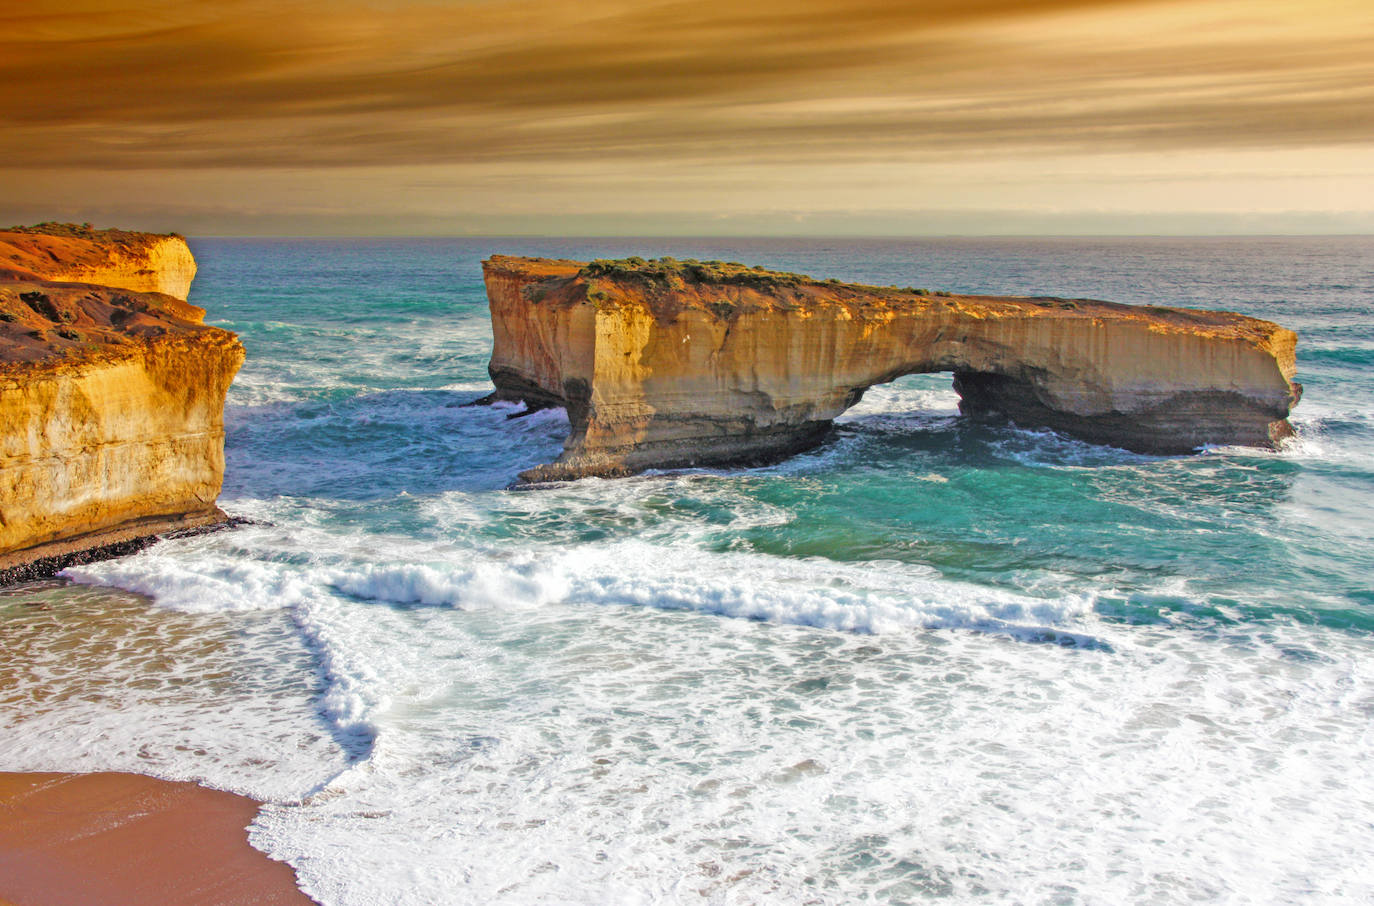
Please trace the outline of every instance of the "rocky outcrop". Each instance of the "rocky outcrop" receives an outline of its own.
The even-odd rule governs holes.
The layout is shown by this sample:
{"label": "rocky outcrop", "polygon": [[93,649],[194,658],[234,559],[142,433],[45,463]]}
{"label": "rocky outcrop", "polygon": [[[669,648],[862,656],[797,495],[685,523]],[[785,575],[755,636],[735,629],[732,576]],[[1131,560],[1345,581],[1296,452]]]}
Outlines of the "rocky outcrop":
{"label": "rocky outcrop", "polygon": [[93,230],[88,226],[48,223],[32,227],[22,227],[0,232],[0,278],[19,279],[41,278],[54,281],[89,283],[143,292],[157,292],[186,301],[196,271],[196,263],[183,237],[175,234],[163,235],[114,230]]}
{"label": "rocky outcrop", "polygon": [[[136,548],[159,533],[208,526],[226,519],[215,503],[223,478],[223,405],[228,387],[243,360],[244,350],[234,334],[202,324],[204,311],[182,300],[195,266],[181,238],[105,231],[76,237],[0,232],[0,262],[11,262],[0,278],[0,582],[29,577],[102,555]],[[178,293],[140,292],[70,279],[74,273],[173,289]]]}
{"label": "rocky outcrop", "polygon": [[1272,445],[1292,432],[1286,419],[1302,388],[1293,382],[1296,335],[1274,324],[1232,313],[1127,305],[1087,300],[966,296],[826,282],[731,264],[631,259],[590,263],[495,256],[483,264],[493,323],[492,398],[567,407],[572,430],[558,461],[521,474],[528,481],[624,474],[648,468],[769,461],[822,441],[833,419],[859,400],[867,388],[911,373],[952,372],[965,414],[1001,414],[1026,427],[1047,427],[1087,440],[1150,453],[1186,453],[1208,444]]}

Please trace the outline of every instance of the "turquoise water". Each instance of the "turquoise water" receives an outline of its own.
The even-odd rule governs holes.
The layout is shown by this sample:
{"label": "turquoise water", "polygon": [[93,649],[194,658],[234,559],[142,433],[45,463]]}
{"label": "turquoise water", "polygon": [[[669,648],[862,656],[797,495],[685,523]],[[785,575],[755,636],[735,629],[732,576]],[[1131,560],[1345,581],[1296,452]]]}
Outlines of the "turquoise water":
{"label": "turquoise water", "polygon": [[[256,845],[296,866],[304,888],[325,903],[1181,902],[1359,902],[1374,898],[1374,738],[1374,516],[1374,239],[802,241],[193,240],[200,270],[191,299],[242,337],[250,356],[230,395],[224,508],[258,524],[176,543],[0,594],[0,646],[7,654],[0,769],[124,769],[202,781],[271,800],[252,832]],[[1146,457],[1008,426],[963,423],[946,375],[913,376],[872,390],[823,447],[770,468],[682,472],[509,491],[517,471],[556,457],[568,424],[558,410],[507,421],[512,409],[462,407],[486,391],[490,335],[479,260],[494,252],[582,258],[632,254],[727,259],[861,282],[1227,309],[1276,320],[1300,333],[1298,440],[1280,453],[1235,448],[1178,458]]]}

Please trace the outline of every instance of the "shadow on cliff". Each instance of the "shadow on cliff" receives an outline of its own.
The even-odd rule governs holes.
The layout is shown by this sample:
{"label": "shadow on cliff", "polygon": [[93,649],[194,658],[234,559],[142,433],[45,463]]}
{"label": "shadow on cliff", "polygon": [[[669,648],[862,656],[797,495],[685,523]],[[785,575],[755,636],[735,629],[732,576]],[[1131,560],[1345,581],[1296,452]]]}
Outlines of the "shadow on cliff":
{"label": "shadow on cliff", "polygon": [[556,458],[569,429],[562,409],[545,410],[520,419],[508,419],[509,407],[464,406],[484,394],[479,391],[423,390],[390,390],[360,394],[344,391],[323,392],[305,400],[242,404],[231,399],[226,409],[226,476],[223,497],[231,506],[234,497],[308,496],[360,501],[461,490],[489,490],[506,486],[519,468]]}

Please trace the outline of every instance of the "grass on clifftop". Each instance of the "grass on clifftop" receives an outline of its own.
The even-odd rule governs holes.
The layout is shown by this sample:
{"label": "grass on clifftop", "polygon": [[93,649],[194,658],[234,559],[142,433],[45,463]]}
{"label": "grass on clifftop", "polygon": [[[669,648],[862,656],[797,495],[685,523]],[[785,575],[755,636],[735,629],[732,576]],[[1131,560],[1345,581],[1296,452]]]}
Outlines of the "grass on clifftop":
{"label": "grass on clifftop", "polygon": [[674,289],[693,283],[751,286],[763,288],[797,285],[816,281],[806,275],[768,270],[760,266],[750,267],[736,262],[704,261],[666,257],[646,260],[637,256],[621,259],[597,259],[584,266],[578,275],[585,278],[607,277],[638,280],[665,284]]}
{"label": "grass on clifftop", "polygon": [[[667,257],[649,259],[633,256],[622,259],[596,259],[581,268],[579,276],[589,280],[599,277],[630,279],[657,284],[672,289],[682,289],[687,283],[746,286],[763,289],[821,283],[810,276],[789,272],[772,271],[760,266],[748,266],[737,262],[705,261]],[[861,287],[867,290],[884,290],[922,296],[932,295],[929,289],[911,287],[899,288],[895,286],[885,287]],[[839,285],[848,285],[837,279],[831,279],[823,282]],[[934,292],[938,296],[949,296],[948,292]]]}
{"label": "grass on clifftop", "polygon": [[[108,229],[96,229],[89,222],[80,224],[50,221],[28,226],[11,226],[5,232],[79,239],[122,245],[140,242],[149,234],[112,228]],[[165,235],[182,238],[177,232]]]}

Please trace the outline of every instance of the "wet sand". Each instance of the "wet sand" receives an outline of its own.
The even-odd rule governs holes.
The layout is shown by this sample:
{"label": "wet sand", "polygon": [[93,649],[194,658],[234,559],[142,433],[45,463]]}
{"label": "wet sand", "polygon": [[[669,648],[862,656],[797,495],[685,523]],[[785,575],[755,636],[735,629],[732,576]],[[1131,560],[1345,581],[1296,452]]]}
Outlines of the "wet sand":
{"label": "wet sand", "polygon": [[256,904],[307,906],[313,902],[296,888],[294,870],[250,847],[246,831],[260,805],[251,799],[198,786],[121,773],[86,774],[0,773],[0,904],[19,906],[94,906],[98,904],[164,904],[168,906],[232,906]]}

